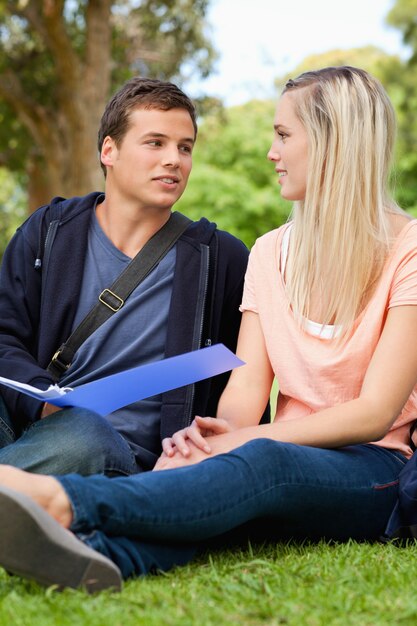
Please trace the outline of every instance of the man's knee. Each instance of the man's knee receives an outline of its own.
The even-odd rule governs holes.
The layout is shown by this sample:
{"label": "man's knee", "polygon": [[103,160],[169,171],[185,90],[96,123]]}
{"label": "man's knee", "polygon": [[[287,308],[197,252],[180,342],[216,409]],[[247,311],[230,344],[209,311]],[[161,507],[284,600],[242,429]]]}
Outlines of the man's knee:
{"label": "man's knee", "polygon": [[59,411],[36,423],[27,431],[27,435],[34,437],[41,442],[43,440],[48,441],[55,453],[83,460],[89,457],[97,458],[102,456],[112,449],[114,440],[117,434],[103,417],[91,411],[71,408]]}
{"label": "man's knee", "polygon": [[92,411],[71,408],[56,413],[46,419],[45,428],[51,428],[56,457],[64,459],[65,472],[75,472],[83,474],[111,473],[130,474],[135,470],[135,461],[133,453],[128,444],[106,419]]}
{"label": "man's knee", "polygon": [[235,452],[243,457],[258,459],[261,457],[279,454],[279,449],[287,444],[266,438],[252,439],[235,450]]}
{"label": "man's knee", "polygon": [[9,464],[38,473],[51,473],[55,474],[74,473],[85,475],[106,473],[126,475],[134,472],[136,468],[134,456],[128,444],[112,426],[101,416],[91,411],[81,409],[71,408],[59,411],[34,424],[12,445],[0,452],[0,462]]}

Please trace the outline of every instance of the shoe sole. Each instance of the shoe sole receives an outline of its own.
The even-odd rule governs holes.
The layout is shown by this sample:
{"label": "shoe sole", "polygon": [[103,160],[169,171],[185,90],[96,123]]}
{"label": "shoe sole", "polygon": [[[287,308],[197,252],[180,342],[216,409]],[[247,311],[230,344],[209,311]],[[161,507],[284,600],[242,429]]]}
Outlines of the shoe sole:
{"label": "shoe sole", "polygon": [[35,581],[44,586],[56,585],[60,589],[67,587],[76,588],[83,588],[90,593],[107,589],[121,590],[122,581],[121,573],[115,564],[109,559],[87,546],[59,524],[35,502],[27,496],[0,485],[0,565],[10,572]]}

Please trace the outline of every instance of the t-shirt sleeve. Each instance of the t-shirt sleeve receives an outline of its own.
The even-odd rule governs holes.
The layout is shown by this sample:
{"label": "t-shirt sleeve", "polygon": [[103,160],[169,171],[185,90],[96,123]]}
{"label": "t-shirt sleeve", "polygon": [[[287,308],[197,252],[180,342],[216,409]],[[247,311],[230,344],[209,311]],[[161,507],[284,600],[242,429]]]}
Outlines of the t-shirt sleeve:
{"label": "t-shirt sleeve", "polygon": [[417,237],[409,238],[406,248],[400,259],[394,275],[390,293],[388,308],[404,305],[417,305]]}
{"label": "t-shirt sleeve", "polygon": [[250,253],[247,270],[246,270],[242,300],[239,310],[243,312],[247,310],[258,313],[258,310],[255,287],[255,276],[257,261],[257,243],[255,243]]}

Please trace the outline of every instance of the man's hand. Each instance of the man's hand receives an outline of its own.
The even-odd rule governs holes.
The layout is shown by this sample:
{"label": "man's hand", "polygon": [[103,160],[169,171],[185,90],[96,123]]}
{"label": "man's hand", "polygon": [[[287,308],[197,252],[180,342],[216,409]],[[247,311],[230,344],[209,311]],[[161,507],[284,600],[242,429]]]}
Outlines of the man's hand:
{"label": "man's hand", "polygon": [[42,410],[41,414],[40,419],[43,419],[56,412],[60,410],[61,410],[61,408],[48,403],[45,403]]}

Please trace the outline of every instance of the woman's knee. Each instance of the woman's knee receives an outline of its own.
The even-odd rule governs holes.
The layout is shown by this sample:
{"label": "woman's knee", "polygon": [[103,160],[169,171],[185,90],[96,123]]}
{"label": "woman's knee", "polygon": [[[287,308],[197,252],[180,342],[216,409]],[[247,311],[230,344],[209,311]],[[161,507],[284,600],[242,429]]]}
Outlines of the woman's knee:
{"label": "woman's knee", "polygon": [[269,459],[272,457],[277,459],[277,456],[290,454],[288,447],[292,447],[295,445],[283,442],[279,442],[268,438],[260,438],[258,439],[254,439],[244,444],[235,450],[233,452],[245,458],[251,459],[258,462],[263,458]]}

